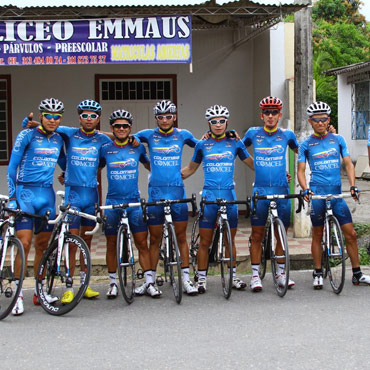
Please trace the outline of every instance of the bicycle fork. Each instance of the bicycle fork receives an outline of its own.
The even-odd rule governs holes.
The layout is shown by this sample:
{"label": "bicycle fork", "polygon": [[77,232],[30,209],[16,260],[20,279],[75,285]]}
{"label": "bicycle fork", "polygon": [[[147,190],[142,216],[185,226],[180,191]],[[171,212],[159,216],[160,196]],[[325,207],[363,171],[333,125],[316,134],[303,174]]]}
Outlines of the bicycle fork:
{"label": "bicycle fork", "polygon": [[[274,219],[278,218],[277,204],[275,200],[270,201],[270,209],[271,211],[269,217],[270,217],[271,237],[271,248],[276,260],[281,259],[285,260],[285,246],[281,242],[281,246],[283,253],[283,255],[279,256],[275,254],[277,244],[275,240],[275,230]],[[281,230],[279,230],[279,240],[283,242],[283,237],[281,233]]]}

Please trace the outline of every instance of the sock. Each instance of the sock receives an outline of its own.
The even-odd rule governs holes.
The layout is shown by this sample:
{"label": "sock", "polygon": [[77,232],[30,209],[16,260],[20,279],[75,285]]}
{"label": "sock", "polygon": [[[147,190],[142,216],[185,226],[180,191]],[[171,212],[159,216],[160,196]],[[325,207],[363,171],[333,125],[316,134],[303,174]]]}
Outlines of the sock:
{"label": "sock", "polygon": [[[23,297],[23,289],[21,288],[20,292],[19,297]],[[18,287],[20,280],[15,280],[16,287],[17,285]]]}
{"label": "sock", "polygon": [[152,279],[151,283],[155,284],[156,280],[156,270],[152,270]]}
{"label": "sock", "polygon": [[284,274],[285,272],[285,263],[283,264],[279,263],[277,264],[278,268],[278,275]]}
{"label": "sock", "polygon": [[360,278],[362,276],[362,272],[360,267],[355,267],[357,268],[352,268],[353,274],[356,278]]}
{"label": "sock", "polygon": [[207,270],[198,270],[198,279],[199,281],[201,279],[206,280],[206,276]]}
{"label": "sock", "polygon": [[190,274],[189,276],[190,270],[189,272],[189,267],[186,267],[181,269],[182,271],[183,282],[184,281],[189,281],[190,279]]}
{"label": "sock", "polygon": [[259,277],[259,269],[260,265],[258,264],[253,264],[251,265],[252,267],[252,277]]}
{"label": "sock", "polygon": [[233,267],[233,277],[237,276],[236,275],[236,267]]}
{"label": "sock", "polygon": [[146,270],[148,271],[144,271],[145,283],[147,287],[151,282],[152,284],[153,279],[153,275],[152,270]]}
{"label": "sock", "polygon": [[322,269],[315,269],[315,275],[322,275],[323,273]]}
{"label": "sock", "polygon": [[116,284],[116,272],[110,272],[108,271],[110,281],[110,285],[112,284]]}

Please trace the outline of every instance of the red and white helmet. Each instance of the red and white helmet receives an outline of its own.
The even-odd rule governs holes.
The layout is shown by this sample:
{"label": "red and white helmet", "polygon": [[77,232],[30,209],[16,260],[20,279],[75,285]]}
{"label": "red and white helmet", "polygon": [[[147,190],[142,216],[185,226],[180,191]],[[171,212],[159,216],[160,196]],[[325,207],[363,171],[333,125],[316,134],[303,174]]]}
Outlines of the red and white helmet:
{"label": "red and white helmet", "polygon": [[269,96],[264,98],[260,101],[259,105],[262,110],[269,109],[276,109],[281,110],[283,106],[283,104],[281,100],[279,98],[271,96]]}

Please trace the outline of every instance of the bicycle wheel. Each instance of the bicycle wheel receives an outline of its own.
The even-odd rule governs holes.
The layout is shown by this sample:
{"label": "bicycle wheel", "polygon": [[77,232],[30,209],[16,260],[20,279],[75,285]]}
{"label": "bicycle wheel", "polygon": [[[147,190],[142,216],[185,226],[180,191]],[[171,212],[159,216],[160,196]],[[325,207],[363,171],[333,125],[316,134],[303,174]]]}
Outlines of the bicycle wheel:
{"label": "bicycle wheel", "polygon": [[321,266],[323,274],[323,278],[327,278],[328,272],[328,251],[326,247],[324,242],[322,242],[323,247],[322,256]]}
{"label": "bicycle wheel", "polygon": [[[58,264],[58,241],[54,240],[43,255],[38,268],[36,283],[37,292],[40,304],[43,309],[50,314],[55,315],[63,315],[75,308],[82,298],[88,286],[91,273],[91,259],[88,247],[83,239],[76,235],[66,234],[59,267]],[[69,248],[70,260],[73,253],[75,255],[76,265],[74,276],[69,276],[70,274],[67,268],[65,254],[67,248]],[[68,304],[63,297],[68,290],[73,290],[74,295],[72,300]],[[50,298],[58,297],[56,301],[51,303]],[[81,262],[84,270],[80,272]]]}
{"label": "bicycle wheel", "polygon": [[[223,220],[221,227],[222,229],[221,243],[222,246],[221,251],[219,258],[221,266],[221,280],[223,293],[225,298],[227,299],[231,296],[233,277],[233,265],[232,242],[231,233],[229,224],[227,220]],[[228,251],[228,253],[225,252]]]}
{"label": "bicycle wheel", "polygon": [[[275,235],[276,243],[274,252],[271,242],[270,253],[272,271],[272,275],[275,289],[278,295],[282,297],[286,294],[289,284],[289,277],[290,265],[289,254],[286,231],[283,222],[279,218],[275,218],[273,222],[274,222]],[[282,248],[282,253],[276,255],[276,247],[279,243]]]}
{"label": "bicycle wheel", "polygon": [[198,225],[199,223],[199,218],[197,217],[194,222],[192,227],[191,240],[189,251],[190,255],[190,263],[192,267],[194,275],[194,281],[197,282],[198,280],[197,258],[197,255],[199,247],[200,238]]}
{"label": "bicycle wheel", "polygon": [[182,299],[182,285],[181,270],[181,266],[182,260],[181,262],[180,255],[178,245],[174,228],[173,224],[168,224],[168,238],[169,246],[168,267],[170,277],[170,281],[172,286],[175,298],[177,303],[180,303]]}
{"label": "bicycle wheel", "polygon": [[[5,251],[3,246],[4,240],[1,242],[0,251],[0,267],[4,261],[3,267],[0,271],[0,320],[1,320],[8,316],[16,303],[21,290],[24,277],[25,257],[22,243],[16,237],[10,237],[6,251]],[[18,285],[15,284],[16,278],[15,276],[14,263],[16,256],[20,261],[20,266],[19,281]]]}
{"label": "bicycle wheel", "polygon": [[271,230],[268,226],[265,231],[264,239],[263,240],[261,244],[261,262],[259,274],[261,281],[265,277],[267,266],[267,262],[270,258],[270,254],[271,246],[270,247],[271,239]]}
{"label": "bicycle wheel", "polygon": [[328,267],[328,274],[330,283],[334,292],[338,295],[342,290],[344,285],[345,279],[345,258],[343,238],[342,232],[338,220],[333,216],[329,216],[328,222],[329,226],[329,230],[325,230],[325,232],[329,233],[329,244],[327,247],[328,253],[327,257],[328,261],[327,265]]}
{"label": "bicycle wheel", "polygon": [[118,230],[117,243],[117,268],[119,279],[121,291],[124,298],[127,303],[129,304],[133,303],[136,278],[135,275],[135,265],[134,256],[132,248],[132,243],[129,243],[127,234],[128,232],[126,225],[121,225]]}

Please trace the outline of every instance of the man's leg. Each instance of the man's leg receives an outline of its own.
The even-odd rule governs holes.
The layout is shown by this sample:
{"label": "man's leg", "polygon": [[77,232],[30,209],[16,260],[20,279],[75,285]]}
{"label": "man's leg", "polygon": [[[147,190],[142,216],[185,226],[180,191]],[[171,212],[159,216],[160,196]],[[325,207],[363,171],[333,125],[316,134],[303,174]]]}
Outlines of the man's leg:
{"label": "man's leg", "polygon": [[262,290],[262,284],[261,280],[259,276],[259,267],[261,262],[261,258],[262,252],[261,244],[264,238],[265,226],[252,226],[251,243],[250,249],[250,253],[252,272],[252,278],[250,283],[250,287],[252,291],[257,292]]}
{"label": "man's leg", "polygon": [[106,261],[110,283],[110,285],[107,294],[107,298],[112,299],[116,298],[118,294],[118,287],[116,282],[117,260],[116,246],[117,242],[117,235],[106,235],[107,246],[106,255]]}
{"label": "man's leg", "polygon": [[209,252],[209,248],[212,242],[213,232],[213,228],[199,228],[199,232],[200,238],[199,246],[197,254],[198,266],[198,281],[196,284],[197,290],[198,288],[198,293],[202,294],[206,292],[206,283],[208,264]]}

